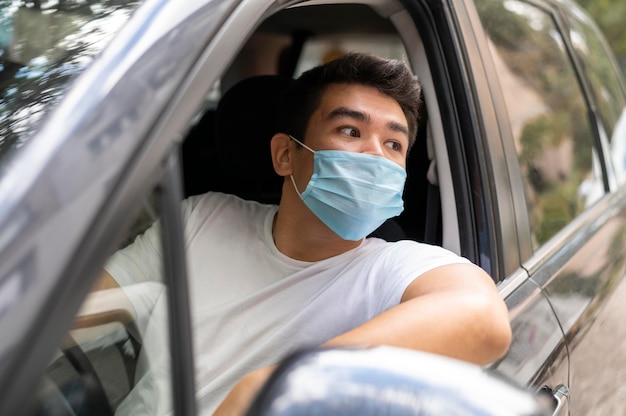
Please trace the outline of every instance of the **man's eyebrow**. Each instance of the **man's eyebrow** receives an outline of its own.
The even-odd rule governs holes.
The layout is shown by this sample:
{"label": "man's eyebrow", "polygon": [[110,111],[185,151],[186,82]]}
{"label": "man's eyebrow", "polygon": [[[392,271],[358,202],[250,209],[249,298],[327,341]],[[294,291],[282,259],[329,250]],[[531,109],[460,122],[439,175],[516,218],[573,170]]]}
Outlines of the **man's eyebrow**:
{"label": "man's eyebrow", "polygon": [[[338,118],[347,117],[363,122],[370,123],[370,116],[363,112],[345,107],[338,107],[329,113],[326,118],[328,120],[332,120]],[[386,127],[390,130],[396,132],[404,133],[408,138],[408,128],[401,123],[393,122],[387,122]]]}
{"label": "man's eyebrow", "polygon": [[358,121],[365,122],[370,122],[370,116],[363,112],[345,107],[338,107],[329,113],[326,118],[328,120],[332,120],[338,118],[347,117],[352,118]]}
{"label": "man's eyebrow", "polygon": [[405,133],[404,134],[408,137],[409,135],[408,128],[402,124],[401,123],[393,122],[388,122],[386,127],[395,132]]}

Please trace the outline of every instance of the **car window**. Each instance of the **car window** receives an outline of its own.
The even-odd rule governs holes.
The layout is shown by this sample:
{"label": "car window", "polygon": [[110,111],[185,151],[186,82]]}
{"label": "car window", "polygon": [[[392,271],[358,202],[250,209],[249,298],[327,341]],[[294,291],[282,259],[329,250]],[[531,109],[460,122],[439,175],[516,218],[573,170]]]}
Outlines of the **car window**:
{"label": "car window", "polygon": [[[395,11],[391,16],[384,7],[380,10],[363,4],[327,4],[287,8],[267,17],[249,36],[219,79],[206,94],[204,103],[192,125],[183,145],[185,196],[201,194],[207,191],[219,191],[265,202],[277,203],[276,193],[280,194],[281,184],[271,183],[271,192],[266,185],[279,179],[272,167],[269,152],[269,140],[276,131],[268,131],[265,120],[280,92],[279,88],[268,91],[258,86],[239,91],[234,113],[220,106],[223,97],[244,81],[263,76],[275,76],[288,79],[297,77],[303,72],[347,52],[363,52],[404,61],[412,67],[422,83],[423,90],[434,91],[432,81],[425,71],[427,57],[419,55],[421,40],[411,24],[399,24],[394,19],[401,15],[409,19],[407,12],[389,7]],[[420,115],[417,138],[407,161],[408,176],[404,194],[405,208],[402,214],[393,220],[401,229],[395,236],[444,246],[460,253],[456,213],[452,204],[441,204],[435,201],[445,197],[453,203],[454,194],[449,172],[449,163],[439,163],[448,156],[437,143],[446,139],[440,127],[434,135],[428,113],[438,111],[434,94],[429,99],[422,99],[429,111],[424,110]],[[409,60],[409,50],[414,54]],[[438,161],[435,169],[435,156]]]}
{"label": "car window", "polygon": [[69,83],[89,65],[95,55],[102,50],[112,37],[128,19],[132,11],[136,9],[140,2],[129,0],[115,1],[105,0],[84,2],[76,0],[64,1],[18,1],[0,1],[0,109],[0,164],[9,150],[21,146],[44,115],[52,109]]}
{"label": "car window", "polygon": [[[66,335],[50,361],[36,394],[36,414],[45,415],[69,414],[82,415],[121,415],[146,414],[163,414],[163,410],[171,407],[171,383],[169,375],[168,320],[167,303],[168,291],[163,280],[160,229],[155,221],[159,213],[155,203],[156,198],[152,196],[144,200],[144,207],[120,248],[106,263],[105,269],[115,280],[99,279],[77,314],[71,329]],[[129,262],[130,253],[141,253],[141,262]]]}
{"label": "car window", "polygon": [[607,46],[595,25],[585,14],[572,10],[567,16],[570,27],[569,36],[575,51],[579,58],[590,84],[593,96],[604,130],[609,141],[611,156],[621,184],[626,180],[626,127],[626,101],[624,95],[624,87],[620,81],[620,76]]}
{"label": "car window", "polygon": [[[261,202],[275,204],[279,202],[283,179],[275,173],[271,162],[269,142],[275,131],[271,125],[272,111],[280,94],[280,79],[296,77],[302,72],[341,54],[353,51],[366,52],[407,61],[406,48],[396,28],[390,20],[367,5],[332,5],[300,6],[279,11],[261,23],[235,55],[230,65],[206,96],[204,112],[195,121],[183,143],[183,159],[185,190],[187,196],[197,195],[208,191],[218,191]],[[421,183],[407,182],[405,211],[386,235],[395,234],[399,227],[402,238],[423,239],[425,224],[430,217],[425,216],[427,171],[429,166],[425,129],[412,151],[408,165],[411,179]],[[199,406],[207,406],[203,401],[210,402],[215,382],[215,361],[225,347],[215,344],[214,335],[194,328],[194,337],[197,389],[201,392]],[[207,295],[207,290],[190,290],[193,322],[205,322],[209,305],[229,303]],[[220,294],[227,283],[221,274],[200,269],[200,262],[189,261],[191,286],[220,284]],[[216,254],[206,252],[207,245],[201,251],[189,249],[188,258],[210,258]],[[201,270],[206,279],[193,279]],[[211,245],[211,250],[219,252],[224,248]],[[419,128],[428,126],[424,116]],[[438,219],[434,217],[430,222],[436,227]],[[196,235],[187,235],[190,241]]]}
{"label": "car window", "polygon": [[[187,196],[213,191],[232,193],[245,198],[277,203],[276,190],[280,193],[281,184],[271,184],[272,192],[266,192],[268,183],[279,180],[272,167],[269,152],[269,140],[275,132],[261,127],[269,123],[263,121],[280,92],[278,88],[268,91],[258,86],[236,93],[238,104],[234,106],[220,106],[221,99],[243,81],[256,77],[273,76],[290,79],[298,76],[304,71],[347,52],[358,51],[401,60],[409,63],[407,49],[397,29],[387,16],[364,4],[331,4],[288,8],[271,15],[251,34],[220,78],[207,93],[204,105],[183,145],[185,192]],[[433,157],[432,143],[427,143],[426,132],[430,125],[424,112],[419,123],[418,139],[410,154],[407,168],[410,172],[405,193],[405,210],[396,222],[403,228],[401,237],[441,244],[441,219],[426,221],[427,172]],[[425,231],[427,222],[437,229],[431,233]]]}
{"label": "car window", "polygon": [[476,4],[487,35],[504,96],[524,184],[533,244],[535,249],[557,233],[587,207],[591,205],[603,195],[603,181],[593,143],[593,135],[584,98],[561,34],[551,14],[529,3],[516,0],[478,0]]}

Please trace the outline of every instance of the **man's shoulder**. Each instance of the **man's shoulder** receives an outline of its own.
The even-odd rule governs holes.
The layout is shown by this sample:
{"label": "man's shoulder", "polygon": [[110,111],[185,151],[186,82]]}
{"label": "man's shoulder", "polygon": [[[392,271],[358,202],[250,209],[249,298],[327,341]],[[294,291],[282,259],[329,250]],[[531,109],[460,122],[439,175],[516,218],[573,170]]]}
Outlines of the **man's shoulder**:
{"label": "man's shoulder", "polygon": [[468,260],[446,248],[436,245],[409,240],[402,240],[390,242],[377,238],[367,238],[359,248],[365,254],[374,252],[378,253],[380,257],[391,258],[397,260],[403,260],[424,261],[424,259],[438,259],[438,261],[443,261],[453,263],[463,263],[468,262]]}
{"label": "man's shoulder", "polygon": [[199,205],[209,205],[222,203],[226,202],[226,203],[230,202],[231,203],[238,201],[245,201],[240,198],[234,195],[220,192],[215,192],[212,191],[204,193],[187,197],[184,202],[195,207]]}
{"label": "man's shoulder", "polygon": [[189,231],[204,227],[209,223],[214,224],[227,224],[232,227],[235,224],[246,224],[257,223],[273,213],[277,210],[277,206],[273,205],[259,203],[255,201],[245,200],[235,195],[216,192],[209,192],[204,194],[189,197],[185,200],[182,207],[183,219]]}
{"label": "man's shoulder", "polygon": [[271,209],[275,205],[266,204],[262,204],[256,201],[248,200],[243,199],[235,195],[218,192],[208,192],[203,194],[191,196],[184,200],[184,204],[188,209],[193,210],[201,209],[204,210],[219,207],[229,207],[233,209],[239,208],[244,209],[248,207],[253,207],[257,209]]}
{"label": "man's shoulder", "polygon": [[368,237],[360,247],[364,249],[393,250],[409,250],[413,251],[417,250],[422,251],[437,251],[441,250],[450,251],[440,246],[430,244],[407,239],[395,241],[386,241],[383,239],[375,237]]}

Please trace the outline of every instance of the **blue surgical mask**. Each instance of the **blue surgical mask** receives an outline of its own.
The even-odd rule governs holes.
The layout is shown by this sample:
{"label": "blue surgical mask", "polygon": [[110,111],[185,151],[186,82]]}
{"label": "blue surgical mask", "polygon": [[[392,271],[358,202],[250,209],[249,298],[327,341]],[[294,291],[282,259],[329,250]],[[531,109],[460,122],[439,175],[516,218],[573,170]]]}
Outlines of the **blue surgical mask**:
{"label": "blue surgical mask", "polygon": [[402,194],[406,178],[405,169],[384,157],[361,153],[337,150],[313,150],[290,135],[290,138],[314,154],[314,172],[304,192],[300,193],[292,175],[290,177],[295,189],[305,204],[321,221],[342,238],[346,240],[360,240],[372,232],[388,219],[398,215],[403,211],[403,203]]}

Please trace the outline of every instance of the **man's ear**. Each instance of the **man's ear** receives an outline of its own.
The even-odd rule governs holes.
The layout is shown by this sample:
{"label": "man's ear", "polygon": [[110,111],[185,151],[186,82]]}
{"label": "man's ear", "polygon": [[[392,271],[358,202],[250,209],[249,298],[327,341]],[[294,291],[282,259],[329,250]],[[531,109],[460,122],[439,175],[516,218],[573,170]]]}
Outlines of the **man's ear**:
{"label": "man's ear", "polygon": [[286,176],[292,174],[292,160],[290,152],[290,143],[291,141],[288,135],[283,133],[277,133],[272,138],[270,142],[273,167],[276,173],[281,176]]}

